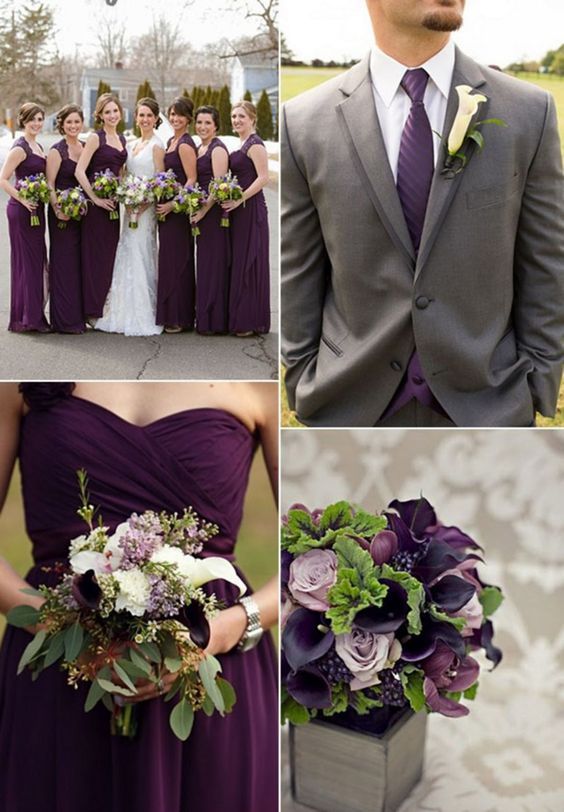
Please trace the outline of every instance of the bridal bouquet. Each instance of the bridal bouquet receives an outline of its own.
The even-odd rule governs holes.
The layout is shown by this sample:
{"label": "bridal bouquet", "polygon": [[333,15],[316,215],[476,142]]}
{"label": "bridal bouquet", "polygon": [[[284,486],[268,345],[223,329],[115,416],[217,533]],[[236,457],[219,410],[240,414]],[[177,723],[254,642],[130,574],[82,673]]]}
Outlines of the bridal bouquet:
{"label": "bridal bouquet", "polygon": [[428,500],[393,501],[382,515],[373,515],[343,502],[313,512],[301,505],[294,505],[283,520],[282,534],[283,638],[283,717],[299,725],[320,712],[328,716],[351,709],[362,716],[377,708],[410,706],[413,711],[434,711],[454,718],[470,712],[460,699],[473,700],[477,692],[480,666],[473,654],[482,650],[495,667],[501,660],[501,652],[492,644],[493,628],[490,617],[504,599],[499,588],[484,584],[475,568],[482,559],[479,545],[457,527],[441,525]]}
{"label": "bridal bouquet", "polygon": [[58,585],[29,591],[46,599],[39,610],[29,606],[17,606],[8,613],[8,621],[18,627],[36,626],[40,628],[22,654],[17,673],[29,667],[35,679],[41,671],[57,662],[67,674],[68,684],[77,687],[81,681],[91,682],[84,708],[88,712],[101,700],[112,714],[112,733],[133,737],[136,727],[133,704],[124,704],[124,698],[134,698],[140,684],[153,683],[161,694],[164,690],[162,679],[166,673],[176,677],[164,700],[178,699],[170,715],[170,727],[181,741],[190,735],[195,711],[202,709],[208,716],[216,710],[222,715],[230,711],[236,698],[232,686],[219,676],[220,662],[204,651],[210,639],[209,620],[218,609],[217,597],[206,595],[201,586],[212,579],[224,579],[236,585],[242,594],[246,588],[229,562],[219,557],[197,558],[207,540],[218,532],[217,526],[202,521],[190,507],[182,515],[150,512],[132,515],[111,534],[100,518],[97,526],[92,523],[96,509],[89,503],[86,471],[78,471],[82,506],[77,512],[88,524],[88,533],[73,539],[69,546],[69,568]]}
{"label": "bridal bouquet", "polygon": [[[81,187],[77,186],[72,188],[56,191],[57,204],[63,214],[73,220],[78,221],[87,213],[87,199]],[[67,221],[59,220],[57,225],[59,229],[65,229],[67,225]]]}
{"label": "bridal bouquet", "polygon": [[[208,192],[220,204],[230,200],[239,200],[243,198],[243,190],[238,182],[238,178],[232,174],[230,169],[225,176],[214,178],[210,181]],[[230,227],[229,212],[224,212],[220,224],[223,227]]]}
{"label": "bridal bouquet", "polygon": [[[174,213],[187,213],[190,217],[202,208],[205,204],[207,200],[206,192],[200,187],[198,183],[181,187],[175,199]],[[197,225],[193,225],[192,230],[192,236],[196,237],[200,235],[201,231]]]}
{"label": "bridal bouquet", "polygon": [[[154,198],[157,203],[168,202],[174,200],[181,189],[181,184],[179,183],[173,170],[171,169],[166,171],[157,173],[151,180],[151,188],[153,192]],[[158,215],[156,219],[160,222],[164,222],[167,215]]]}
{"label": "bridal bouquet", "polygon": [[154,202],[154,196],[151,179],[132,175],[128,175],[119,184],[116,191],[116,199],[124,205],[128,211],[129,217],[129,228],[134,229],[138,229],[138,222],[139,210],[141,206],[150,204]]}
{"label": "bridal bouquet", "polygon": [[[15,187],[21,199],[37,205],[48,203],[50,192],[46,177],[43,173],[27,176],[17,181]],[[32,212],[30,221],[32,226],[40,226],[40,217],[36,214]]]}
{"label": "bridal bouquet", "polygon": [[[116,200],[116,194],[118,187],[119,181],[116,175],[108,169],[103,172],[96,172],[92,184],[92,188],[97,196],[103,199]],[[109,213],[109,219],[114,220],[119,219],[119,210],[111,210]]]}

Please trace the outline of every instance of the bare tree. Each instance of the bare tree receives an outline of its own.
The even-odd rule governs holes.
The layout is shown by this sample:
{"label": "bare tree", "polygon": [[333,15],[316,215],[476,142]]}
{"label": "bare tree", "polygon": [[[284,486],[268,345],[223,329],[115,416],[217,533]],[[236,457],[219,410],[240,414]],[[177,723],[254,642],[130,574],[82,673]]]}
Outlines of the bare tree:
{"label": "bare tree", "polygon": [[192,50],[182,38],[179,22],[173,23],[169,17],[164,15],[154,18],[150,30],[136,40],[132,53],[132,65],[145,68],[147,75],[163,103],[166,93],[166,88],[175,83],[173,77],[177,75],[180,68],[184,66],[187,55]]}
{"label": "bare tree", "polygon": [[97,19],[97,41],[98,45],[97,62],[98,67],[103,68],[114,68],[117,63],[123,63],[126,58],[128,47],[126,28],[124,24],[117,24],[114,18],[109,15],[100,15]]}

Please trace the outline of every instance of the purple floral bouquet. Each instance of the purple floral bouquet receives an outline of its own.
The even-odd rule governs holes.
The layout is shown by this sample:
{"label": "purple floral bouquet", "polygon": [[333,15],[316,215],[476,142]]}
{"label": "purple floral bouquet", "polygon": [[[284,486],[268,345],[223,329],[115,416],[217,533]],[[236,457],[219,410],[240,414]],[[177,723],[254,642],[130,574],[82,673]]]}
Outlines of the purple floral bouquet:
{"label": "purple floral bouquet", "polygon": [[[157,203],[168,202],[174,200],[177,196],[182,187],[178,181],[174,171],[171,169],[156,174],[151,180],[151,187],[153,192],[154,198]],[[164,222],[167,215],[158,215],[156,219],[160,222]]]}
{"label": "purple floral bouquet", "polygon": [[[50,189],[48,185],[46,177],[43,173],[27,176],[17,181],[15,187],[21,199],[37,205],[48,203],[50,198]],[[40,219],[37,214],[32,213],[30,220],[31,226],[35,227],[40,225]]]}
{"label": "purple floral bouquet", "polygon": [[154,202],[154,195],[152,183],[152,179],[131,175],[127,175],[119,184],[116,190],[116,199],[124,205],[128,211],[129,219],[129,228],[134,229],[138,229],[138,222],[139,210],[141,206],[150,204]]}
{"label": "purple floral bouquet", "polygon": [[[57,204],[63,214],[73,220],[78,221],[87,213],[87,199],[81,187],[77,186],[68,189],[56,191]],[[67,225],[67,221],[59,220],[57,225],[59,229],[65,229]]]}
{"label": "purple floral bouquet", "polygon": [[[238,182],[238,178],[232,174],[230,169],[225,176],[217,177],[212,179],[209,184],[208,190],[210,195],[220,204],[230,200],[239,200],[243,198],[243,190]],[[220,224],[223,227],[230,227],[229,212],[224,212]]]}
{"label": "purple floral bouquet", "polygon": [[[200,187],[198,183],[181,187],[175,199],[174,210],[175,213],[186,213],[190,217],[202,208],[207,201],[207,193]],[[192,228],[192,236],[197,237],[201,232],[198,226],[194,225]]]}
{"label": "purple floral bouquet", "polygon": [[22,654],[17,673],[28,667],[35,677],[43,670],[58,661],[72,687],[89,681],[85,712],[101,701],[112,714],[112,733],[132,737],[136,731],[135,705],[123,703],[124,698],[135,697],[140,681],[153,683],[161,693],[165,673],[176,677],[164,700],[178,699],[170,715],[170,727],[180,740],[188,739],[196,710],[203,709],[208,716],[216,710],[222,715],[230,711],[236,699],[232,686],[219,676],[220,662],[205,652],[210,636],[209,620],[219,608],[216,596],[206,594],[200,587],[212,579],[224,579],[236,585],[242,594],[246,588],[229,562],[220,557],[197,558],[207,540],[218,532],[217,526],[202,521],[190,507],[182,515],[150,512],[132,515],[111,534],[101,521],[94,525],[95,508],[89,503],[86,471],[78,471],[82,506],[77,512],[88,524],[89,532],[69,542],[69,568],[55,587],[40,586],[38,590],[24,590],[45,599],[39,610],[22,604],[8,612],[8,621],[18,627],[38,626],[38,630]]}
{"label": "purple floral bouquet", "polygon": [[[92,188],[97,197],[116,201],[116,194],[119,183],[117,176],[107,168],[104,172],[96,172],[92,184]],[[119,210],[109,210],[109,219],[114,220],[119,219]]]}
{"label": "purple floral bouquet", "polygon": [[404,502],[394,500],[382,515],[372,515],[343,501],[311,512],[302,505],[293,505],[282,522],[283,654],[283,718],[300,725],[316,715],[376,715],[381,712],[390,719],[401,708],[438,713],[455,718],[470,713],[460,699],[472,700],[476,696],[480,666],[473,653],[482,650],[495,668],[503,655],[493,644],[492,615],[504,599],[499,588],[481,582],[476,565],[483,561],[479,545],[457,527],[442,526],[429,502],[422,498]]}

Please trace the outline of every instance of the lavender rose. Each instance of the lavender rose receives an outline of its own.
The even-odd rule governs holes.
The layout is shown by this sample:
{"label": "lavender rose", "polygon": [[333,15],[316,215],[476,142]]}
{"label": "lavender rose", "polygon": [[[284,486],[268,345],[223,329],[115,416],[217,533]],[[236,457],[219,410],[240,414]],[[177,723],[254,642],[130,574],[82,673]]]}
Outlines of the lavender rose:
{"label": "lavender rose", "polygon": [[330,550],[313,549],[294,559],[289,569],[288,589],[296,601],[304,607],[316,611],[326,611],[329,607],[327,600],[327,594],[330,588],[335,584],[337,575],[337,555]]}
{"label": "lavender rose", "polygon": [[401,655],[401,645],[392,633],[384,634],[377,634],[358,629],[354,629],[349,633],[337,635],[335,641],[336,652],[347,666],[354,676],[350,684],[351,690],[360,690],[379,683],[378,673],[384,669],[392,667]]}

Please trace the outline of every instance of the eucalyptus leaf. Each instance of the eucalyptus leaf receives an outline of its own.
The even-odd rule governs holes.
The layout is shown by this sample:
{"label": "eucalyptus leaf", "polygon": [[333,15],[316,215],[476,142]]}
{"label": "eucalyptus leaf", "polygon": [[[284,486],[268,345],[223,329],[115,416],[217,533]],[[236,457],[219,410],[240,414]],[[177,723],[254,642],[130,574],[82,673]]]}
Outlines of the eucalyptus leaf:
{"label": "eucalyptus leaf", "polygon": [[121,667],[128,675],[130,677],[135,680],[140,679],[147,679],[148,677],[147,672],[138,666],[134,663],[128,660],[124,659],[120,659],[119,663]]}
{"label": "eucalyptus leaf", "polygon": [[182,665],[182,659],[168,656],[164,660],[164,664],[168,671],[172,673],[176,673],[180,669]]}
{"label": "eucalyptus leaf", "polygon": [[24,650],[21,657],[18,665],[17,674],[19,675],[24,669],[39,653],[46,638],[46,632],[43,630],[39,630]]}
{"label": "eucalyptus leaf", "polygon": [[100,685],[97,680],[92,682],[86,698],[84,708],[85,712],[91,711],[98,702],[98,701],[102,699],[106,692]]}
{"label": "eucalyptus leaf", "polygon": [[168,692],[164,697],[164,701],[167,702],[173,699],[178,693],[182,685],[182,680],[179,678],[177,678],[171,687]]}
{"label": "eucalyptus leaf", "polygon": [[109,710],[112,714],[114,710],[114,703],[112,698],[110,694],[106,692],[105,691],[102,697],[102,702],[108,711]]}
{"label": "eucalyptus leaf", "polygon": [[110,681],[111,680],[102,679],[98,676],[96,680],[101,688],[105,691],[112,694],[117,694],[129,697],[134,696],[136,692],[118,685]]}
{"label": "eucalyptus leaf", "polygon": [[120,661],[116,661],[113,663],[113,667],[116,674],[125,685],[131,690],[136,693],[137,693],[136,687],[129,676],[126,671],[123,667]]}
{"label": "eucalyptus leaf", "polygon": [[65,659],[70,662],[74,661],[77,657],[80,651],[83,642],[84,632],[78,621],[77,621],[65,631],[64,637]]}
{"label": "eucalyptus leaf", "polygon": [[151,665],[142,655],[138,653],[135,649],[131,648],[129,651],[129,655],[132,662],[149,677],[153,676],[153,670]]}
{"label": "eucalyptus leaf", "polygon": [[186,741],[191,732],[194,719],[194,710],[186,699],[182,699],[173,709],[170,715],[170,726],[175,735],[182,741]]}
{"label": "eucalyptus leaf", "polygon": [[212,701],[209,696],[206,696],[201,708],[204,713],[209,717],[213,715],[215,711],[215,707]]}
{"label": "eucalyptus leaf", "polygon": [[225,712],[229,714],[236,702],[236,693],[232,685],[226,680],[217,676],[216,683],[223,697],[225,708]]}
{"label": "eucalyptus leaf", "polygon": [[138,646],[140,650],[150,661],[160,664],[162,659],[160,650],[158,646],[153,642],[149,642],[147,641],[142,643]]}
{"label": "eucalyptus leaf", "polygon": [[216,683],[215,678],[221,668],[217,660],[212,656],[208,654],[201,662],[199,668],[200,677],[208,695],[214,704],[217,710],[223,715],[225,707],[222,694]]}
{"label": "eucalyptus leaf", "polygon": [[18,605],[9,610],[7,614],[7,621],[12,625],[19,628],[23,628],[36,625],[39,617],[39,610],[29,605]]}
{"label": "eucalyptus leaf", "polygon": [[61,631],[52,636],[47,642],[48,646],[45,658],[44,667],[48,667],[50,666],[63,656],[64,650],[64,632]]}

